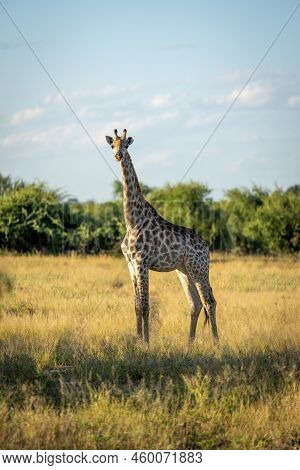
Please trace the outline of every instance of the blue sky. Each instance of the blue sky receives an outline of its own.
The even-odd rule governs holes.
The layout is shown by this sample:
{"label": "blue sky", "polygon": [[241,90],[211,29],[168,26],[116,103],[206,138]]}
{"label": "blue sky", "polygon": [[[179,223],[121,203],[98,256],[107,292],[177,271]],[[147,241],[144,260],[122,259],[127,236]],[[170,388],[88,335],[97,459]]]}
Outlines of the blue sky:
{"label": "blue sky", "polygon": [[[153,2],[125,1],[55,1],[50,2],[2,0],[5,5],[77,113],[117,175],[120,169],[105,141],[105,134],[112,134],[113,128],[126,129],[137,138],[130,150],[140,179],[151,186],[180,181],[187,168],[250,73],[297,3],[293,0],[261,1],[203,1],[197,0]],[[0,51],[1,63],[0,86],[0,172],[28,180],[45,180],[51,187],[62,188],[71,196],[102,201],[111,198],[114,176],[85,134],[0,7]],[[272,188],[276,183],[284,188],[300,182],[300,62],[299,58],[300,8],[186,178],[207,183],[217,199],[226,188],[256,184]]]}

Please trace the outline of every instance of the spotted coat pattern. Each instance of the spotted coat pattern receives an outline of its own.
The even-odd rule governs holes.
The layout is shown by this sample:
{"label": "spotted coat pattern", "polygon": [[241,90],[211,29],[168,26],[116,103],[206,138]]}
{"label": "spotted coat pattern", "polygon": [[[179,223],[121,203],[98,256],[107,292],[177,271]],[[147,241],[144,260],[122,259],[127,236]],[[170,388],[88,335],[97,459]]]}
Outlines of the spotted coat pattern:
{"label": "spotted coat pattern", "polygon": [[134,290],[138,337],[149,343],[149,270],[163,272],[176,270],[180,279],[190,307],[191,318],[189,339],[192,343],[195,337],[198,318],[203,305],[206,319],[210,324],[214,340],[218,341],[218,334],[216,320],[216,303],[209,280],[209,250],[205,241],[191,229],[173,224],[163,219],[143,196],[131,158],[128,152],[128,147],[133,141],[132,137],[126,138],[126,130],[123,131],[122,137],[119,137],[116,129],[114,138],[107,136],[106,140],[113,149],[116,158],[120,163],[123,179],[123,195],[124,213],[127,231],[121,247],[127,262]]}

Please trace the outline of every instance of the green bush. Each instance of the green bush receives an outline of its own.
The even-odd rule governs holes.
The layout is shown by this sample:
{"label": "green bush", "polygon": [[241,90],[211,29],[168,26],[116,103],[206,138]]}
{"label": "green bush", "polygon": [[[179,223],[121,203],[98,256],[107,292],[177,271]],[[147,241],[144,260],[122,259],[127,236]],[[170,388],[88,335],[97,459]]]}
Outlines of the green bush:
{"label": "green bush", "polygon": [[283,252],[288,253],[299,251],[300,247],[300,200],[299,193],[292,188],[285,191],[277,188],[272,192],[263,190],[255,185],[252,190],[246,189],[233,189],[228,191],[223,206],[228,216],[228,229],[232,238],[232,247],[236,248],[245,253],[263,253],[267,254]]}
{"label": "green bush", "polygon": [[0,199],[0,247],[23,252],[36,250],[41,251],[53,252],[55,253],[61,251],[60,248],[64,242],[65,234],[62,222],[62,214],[61,195],[56,191],[49,191],[44,184],[31,184],[16,189],[5,192]]}
{"label": "green bush", "polygon": [[299,251],[300,247],[300,197],[294,192],[289,190],[285,192],[281,189],[277,189],[264,199],[264,203],[257,212],[258,226],[260,237],[263,242],[265,252],[270,253],[275,253],[284,252],[286,253]]}
{"label": "green bush", "polygon": [[65,213],[68,214],[68,220],[65,220],[65,229],[68,233],[68,243],[64,249],[78,251],[82,253],[98,253],[102,250],[109,251],[114,250],[117,244],[125,233],[125,226],[123,220],[122,204],[119,200],[100,204],[95,202],[81,203],[77,202],[75,203],[71,202],[65,204]]}

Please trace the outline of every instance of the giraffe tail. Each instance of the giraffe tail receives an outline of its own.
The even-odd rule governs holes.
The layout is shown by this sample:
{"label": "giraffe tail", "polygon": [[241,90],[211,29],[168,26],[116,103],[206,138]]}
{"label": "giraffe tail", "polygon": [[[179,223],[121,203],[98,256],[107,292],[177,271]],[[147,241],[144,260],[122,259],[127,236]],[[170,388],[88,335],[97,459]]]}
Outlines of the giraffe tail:
{"label": "giraffe tail", "polygon": [[204,309],[205,316],[204,323],[204,327],[206,327],[206,325],[210,323],[209,315],[208,314],[205,308]]}

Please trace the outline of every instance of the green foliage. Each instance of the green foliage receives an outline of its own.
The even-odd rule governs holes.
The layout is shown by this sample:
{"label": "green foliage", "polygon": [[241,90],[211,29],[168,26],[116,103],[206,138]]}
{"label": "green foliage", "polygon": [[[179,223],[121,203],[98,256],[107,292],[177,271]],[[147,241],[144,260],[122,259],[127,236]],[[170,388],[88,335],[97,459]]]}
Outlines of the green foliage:
{"label": "green foliage", "polygon": [[22,252],[42,251],[54,254],[69,251],[74,251],[82,253],[98,253],[102,250],[113,250],[125,230],[124,227],[121,201],[116,201],[100,204],[94,202],[80,203],[73,199],[65,201],[63,195],[57,191],[51,190],[44,184],[35,184],[25,185],[19,182],[14,182],[8,177],[0,177],[2,192],[0,199],[0,248]]}
{"label": "green foliage", "polygon": [[62,224],[62,216],[61,195],[56,191],[48,190],[44,184],[31,184],[26,186],[17,188],[13,190],[6,191],[0,199],[0,247],[24,252],[33,250],[58,252],[60,246],[64,239],[64,232]]}
{"label": "green foliage", "polygon": [[225,210],[228,215],[228,227],[233,239],[233,247],[237,248],[245,253],[264,253],[295,252],[300,250],[300,199],[298,189],[300,188],[296,186],[285,191],[277,188],[273,192],[265,191],[258,187],[254,186],[252,190],[246,189],[234,189],[227,192],[227,197],[224,203]]}
{"label": "green foliage", "polygon": [[232,247],[235,247],[245,253],[256,252],[263,251],[262,241],[259,233],[257,230],[257,212],[264,202],[264,198],[268,196],[267,192],[256,186],[254,186],[251,190],[244,188],[241,189],[237,188],[227,191],[225,200],[223,204],[223,208],[228,215],[227,225],[232,238]]}
{"label": "green foliage", "polygon": [[68,215],[68,220],[65,220],[65,228],[68,232],[68,243],[65,249],[77,251],[84,253],[98,253],[102,250],[113,250],[125,232],[125,227],[123,221],[122,204],[116,201],[99,204],[94,202],[84,203],[75,202],[66,203],[64,213]]}
{"label": "green foliage", "polygon": [[[298,252],[300,247],[300,185],[291,186],[287,191],[277,188],[271,192],[255,186],[251,189],[243,188],[235,188],[228,191],[222,200],[214,201],[211,197],[211,190],[205,185],[192,181],[188,183],[168,184],[161,188],[153,188],[141,183],[142,192],[164,218],[176,224],[192,228],[202,235],[213,249],[225,251],[236,250],[245,253],[261,253]],[[96,253],[118,249],[125,232],[122,203],[122,184],[116,180],[113,185],[113,201],[102,203],[91,201],[82,203],[74,199],[66,200],[60,192],[49,189],[45,184],[26,184],[19,180],[14,181],[9,177],[0,175],[0,248],[22,252],[37,251],[55,253],[74,251],[81,253]]]}
{"label": "green foliage", "polygon": [[209,206],[211,202],[209,198],[210,191],[207,186],[193,182],[188,183],[179,183],[172,186],[170,184],[166,184],[163,188],[151,192],[148,199],[164,218],[176,224],[184,225],[196,229],[205,229],[205,225],[203,221],[209,213]]}
{"label": "green foliage", "polygon": [[264,204],[259,209],[257,215],[260,237],[263,242],[264,251],[273,253],[286,252],[286,253],[299,251],[300,247],[300,197],[296,192],[289,190],[285,192],[281,189],[277,189],[264,200]]}

